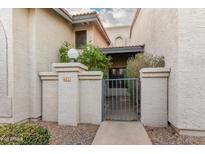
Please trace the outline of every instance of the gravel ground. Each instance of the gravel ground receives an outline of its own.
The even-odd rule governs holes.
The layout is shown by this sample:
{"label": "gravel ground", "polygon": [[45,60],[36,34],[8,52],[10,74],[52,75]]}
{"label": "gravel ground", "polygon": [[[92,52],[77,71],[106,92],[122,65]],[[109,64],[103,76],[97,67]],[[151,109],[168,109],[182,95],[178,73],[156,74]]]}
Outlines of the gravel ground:
{"label": "gravel ground", "polygon": [[203,144],[201,145],[205,144],[205,137],[187,136],[183,136],[176,133],[174,129],[170,127],[163,128],[145,127],[146,130],[153,144],[158,145],[188,145],[186,144],[190,145],[195,144],[193,145]]}
{"label": "gravel ground", "polygon": [[94,138],[96,133],[99,126],[98,125],[86,124],[80,124],[77,126],[61,126],[54,122],[44,122],[40,121],[38,122],[34,122],[36,123],[43,127],[47,128],[51,134],[50,144],[53,145],[90,145],[92,142]]}

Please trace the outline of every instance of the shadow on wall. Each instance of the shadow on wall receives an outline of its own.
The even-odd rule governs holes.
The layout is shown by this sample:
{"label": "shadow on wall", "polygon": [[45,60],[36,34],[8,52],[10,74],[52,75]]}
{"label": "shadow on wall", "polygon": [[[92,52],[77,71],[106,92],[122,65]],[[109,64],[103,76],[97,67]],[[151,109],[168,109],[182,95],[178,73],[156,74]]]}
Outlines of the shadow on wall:
{"label": "shadow on wall", "polygon": [[7,37],[5,29],[1,20],[0,21],[0,71],[0,106],[1,106],[0,111],[0,117],[4,117],[3,118],[7,117],[7,118],[12,116],[11,98],[8,97],[8,44]]}
{"label": "shadow on wall", "polygon": [[0,21],[0,52],[1,50],[0,55],[0,83],[1,87],[0,85],[0,95],[4,95],[8,96],[8,44],[7,37],[5,29],[1,20]]}

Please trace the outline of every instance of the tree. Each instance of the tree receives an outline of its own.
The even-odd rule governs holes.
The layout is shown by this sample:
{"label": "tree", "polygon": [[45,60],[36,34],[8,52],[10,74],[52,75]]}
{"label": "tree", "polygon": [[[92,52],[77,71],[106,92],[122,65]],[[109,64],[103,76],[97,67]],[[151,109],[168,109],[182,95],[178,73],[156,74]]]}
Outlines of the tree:
{"label": "tree", "polygon": [[138,78],[140,76],[140,72],[139,72],[142,68],[151,67],[164,67],[165,65],[164,57],[163,56],[159,56],[146,53],[138,53],[140,54],[136,54],[135,57],[130,57],[132,58],[128,59],[127,64],[127,76],[130,77]]}
{"label": "tree", "polygon": [[78,59],[78,63],[79,62],[87,66],[89,71],[102,71],[104,75],[104,78],[106,78],[106,76],[110,67],[111,67],[111,57],[106,57],[106,55],[104,55],[101,49],[96,47],[92,45],[86,45],[82,52],[81,53]]}
{"label": "tree", "polygon": [[69,43],[65,41],[64,42],[59,50],[59,58],[61,63],[66,63],[70,61],[70,60],[67,54],[68,50],[72,48],[72,45]]}

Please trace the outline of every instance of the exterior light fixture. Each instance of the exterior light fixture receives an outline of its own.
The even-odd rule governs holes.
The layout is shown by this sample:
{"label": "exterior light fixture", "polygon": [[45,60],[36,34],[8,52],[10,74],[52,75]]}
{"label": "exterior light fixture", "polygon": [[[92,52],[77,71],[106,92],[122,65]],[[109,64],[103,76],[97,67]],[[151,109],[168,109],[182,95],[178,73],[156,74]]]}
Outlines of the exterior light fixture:
{"label": "exterior light fixture", "polygon": [[78,58],[79,54],[77,50],[73,48],[69,49],[67,54],[68,56],[71,60],[71,62],[76,62],[74,61]]}

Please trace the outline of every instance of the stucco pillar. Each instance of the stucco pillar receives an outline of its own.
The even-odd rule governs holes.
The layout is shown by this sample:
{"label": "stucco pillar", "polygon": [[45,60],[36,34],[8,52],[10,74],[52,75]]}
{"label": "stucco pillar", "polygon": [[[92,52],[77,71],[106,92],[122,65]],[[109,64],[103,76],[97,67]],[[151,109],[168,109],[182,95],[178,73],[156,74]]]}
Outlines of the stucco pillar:
{"label": "stucco pillar", "polygon": [[58,74],[58,123],[61,125],[77,125],[79,121],[79,84],[78,73],[85,71],[88,68],[84,65],[79,63],[54,63],[53,66]]}
{"label": "stucco pillar", "polygon": [[140,70],[141,90],[141,121],[145,126],[162,127],[166,127],[167,125],[167,110],[168,86],[168,80],[170,69],[166,68],[145,68]]}

